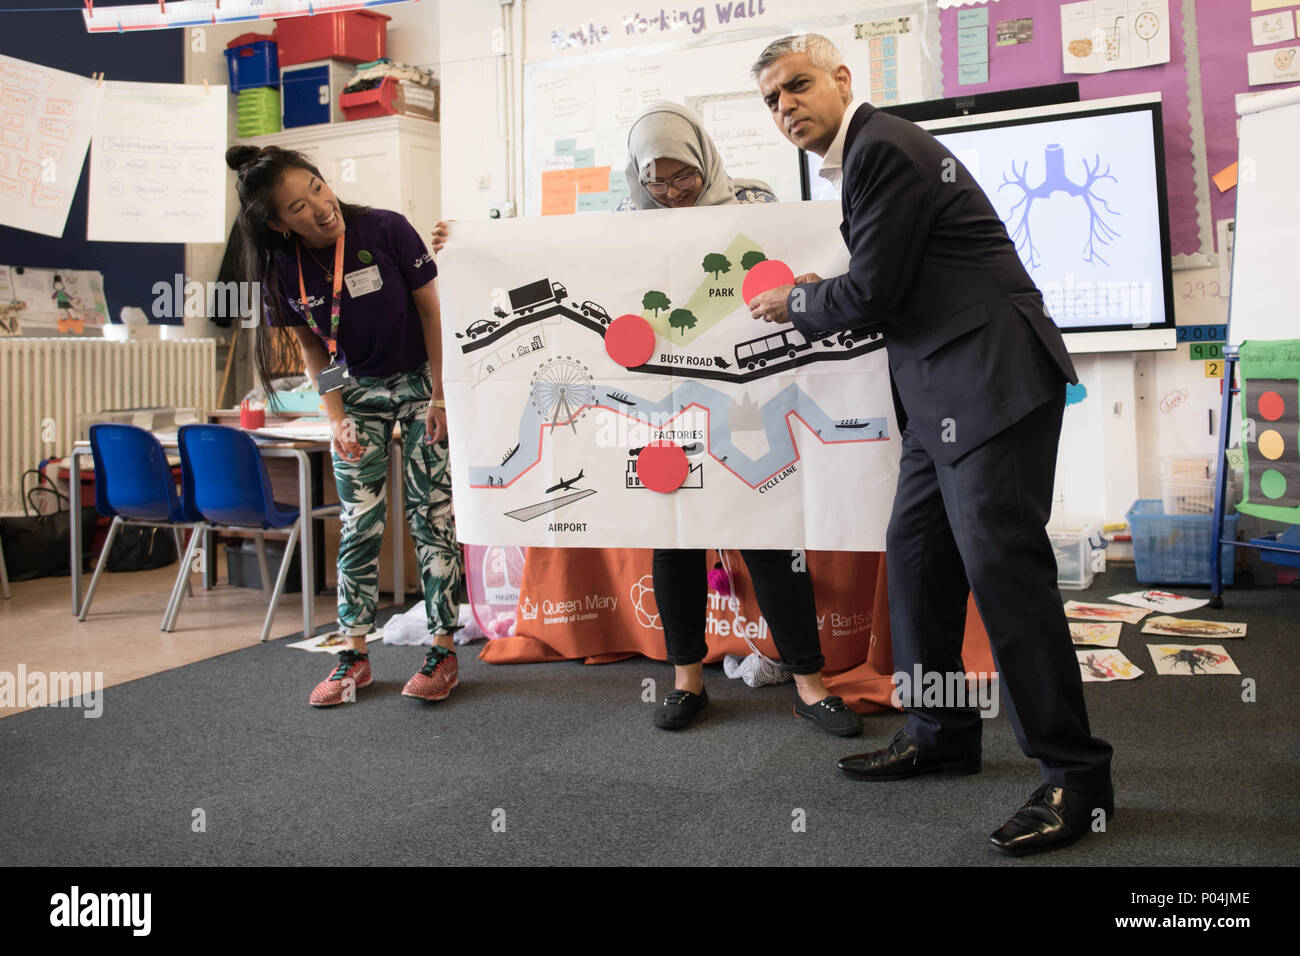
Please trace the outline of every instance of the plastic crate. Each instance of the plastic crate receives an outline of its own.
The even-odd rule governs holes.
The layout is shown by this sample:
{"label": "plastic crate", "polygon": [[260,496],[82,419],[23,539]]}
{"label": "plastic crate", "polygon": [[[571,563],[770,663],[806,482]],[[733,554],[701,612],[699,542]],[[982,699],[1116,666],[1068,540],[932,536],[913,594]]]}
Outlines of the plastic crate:
{"label": "plastic crate", "polygon": [[[1143,499],[1135,502],[1127,516],[1132,537],[1136,577],[1141,583],[1210,585],[1211,554],[1214,538],[1213,515],[1167,515],[1160,499]],[[1235,547],[1221,544],[1220,557],[1222,584],[1231,585],[1234,579]],[[1225,515],[1223,537],[1236,539],[1239,514]]]}
{"label": "plastic crate", "polygon": [[[228,579],[233,587],[259,588],[269,592],[274,585],[284,553],[286,541],[269,540],[265,542],[269,575],[271,579],[264,587],[257,558],[256,544],[255,540],[243,539],[237,542],[229,540],[225,547]],[[299,565],[299,547],[296,543],[282,593],[287,594],[301,593],[301,573]]]}
{"label": "plastic crate", "polygon": [[438,121],[438,87],[426,87],[406,81],[399,81],[392,76],[384,78],[381,84],[373,89],[343,94],[340,99],[341,108],[348,121],[399,114],[434,121]]}
{"label": "plastic crate", "polygon": [[1274,551],[1260,551],[1259,556],[1262,561],[1279,565],[1300,568],[1300,526],[1294,526],[1283,532],[1275,533],[1256,538],[1249,539],[1251,544],[1259,544],[1286,547],[1295,549],[1293,553],[1282,553]]}
{"label": "plastic crate", "polygon": [[281,68],[281,116],[284,129],[344,121],[339,101],[343,90],[355,71],[351,64],[337,59],[328,59]]}
{"label": "plastic crate", "polygon": [[324,59],[336,59],[355,64],[384,58],[387,53],[386,41],[388,16],[366,10],[356,10],[276,19],[280,67]]}
{"label": "plastic crate", "polygon": [[1095,573],[1105,570],[1105,552],[1106,542],[1102,532],[1102,521],[1092,518],[1064,517],[1048,523],[1047,531],[1056,557],[1058,572],[1057,584],[1060,589],[1071,590],[1082,590],[1091,586]]}
{"label": "plastic crate", "polygon": [[241,91],[237,97],[237,134],[240,139],[281,131],[281,112],[280,91],[274,87],[260,87]]}
{"label": "plastic crate", "polygon": [[225,51],[228,67],[230,92],[236,94],[244,90],[262,87],[276,87],[279,82],[279,65],[277,45],[273,37],[254,34],[244,34],[229,43]]}
{"label": "plastic crate", "polygon": [[[1213,457],[1164,457],[1161,462],[1161,489],[1165,515],[1194,514],[1213,514],[1216,477]],[[1234,474],[1230,469],[1225,490],[1225,502],[1235,503]]]}

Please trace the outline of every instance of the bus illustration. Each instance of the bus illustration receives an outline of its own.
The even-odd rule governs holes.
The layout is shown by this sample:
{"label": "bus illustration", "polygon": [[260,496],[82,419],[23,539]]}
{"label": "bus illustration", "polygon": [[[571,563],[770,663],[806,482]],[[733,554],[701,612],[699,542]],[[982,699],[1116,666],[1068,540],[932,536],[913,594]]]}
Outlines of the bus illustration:
{"label": "bus illustration", "polygon": [[774,361],[784,358],[794,359],[798,353],[810,349],[811,345],[797,329],[788,329],[740,343],[734,349],[737,364],[749,370],[765,366],[770,361]]}

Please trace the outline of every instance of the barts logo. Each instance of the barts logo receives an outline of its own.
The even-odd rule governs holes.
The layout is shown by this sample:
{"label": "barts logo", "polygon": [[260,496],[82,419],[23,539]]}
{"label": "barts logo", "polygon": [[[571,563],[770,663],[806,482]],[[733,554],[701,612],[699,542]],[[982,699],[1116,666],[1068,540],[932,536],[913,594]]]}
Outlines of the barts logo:
{"label": "barts logo", "polygon": [[50,925],[56,927],[131,927],[134,936],[149,936],[151,929],[151,893],[81,893],[78,886],[73,885],[69,893],[56,893],[51,898]]}

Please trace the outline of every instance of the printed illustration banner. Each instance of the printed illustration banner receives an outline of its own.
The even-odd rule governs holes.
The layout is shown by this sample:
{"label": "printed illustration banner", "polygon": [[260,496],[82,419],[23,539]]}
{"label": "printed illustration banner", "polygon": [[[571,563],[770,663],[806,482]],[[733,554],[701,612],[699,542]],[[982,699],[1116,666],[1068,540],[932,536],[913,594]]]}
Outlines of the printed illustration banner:
{"label": "printed illustration banner", "polygon": [[[882,339],[865,327],[808,341],[791,326],[756,322],[745,306],[745,286],[785,263],[794,273],[833,276],[846,270],[848,257],[839,233],[840,206],[829,202],[718,207],[455,224],[440,260],[445,382],[459,535],[464,543],[575,547],[801,548],[844,551],[881,551],[897,476],[898,438]],[[685,481],[668,493],[650,490],[641,479],[651,443],[669,441]],[[649,359],[629,370],[608,355],[606,334],[616,322],[614,343],[622,326],[640,326]]]}

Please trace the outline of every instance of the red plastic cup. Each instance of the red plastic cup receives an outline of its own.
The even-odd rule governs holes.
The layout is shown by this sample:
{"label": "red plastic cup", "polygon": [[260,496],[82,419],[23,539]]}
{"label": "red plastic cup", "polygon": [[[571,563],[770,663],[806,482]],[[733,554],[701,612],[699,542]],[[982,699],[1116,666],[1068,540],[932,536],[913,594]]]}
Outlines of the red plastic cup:
{"label": "red plastic cup", "polygon": [[240,412],[240,424],[243,429],[252,430],[259,429],[265,426],[265,408],[252,409],[241,407]]}

